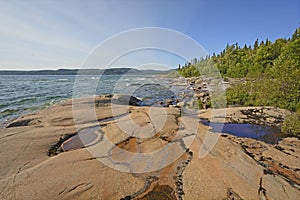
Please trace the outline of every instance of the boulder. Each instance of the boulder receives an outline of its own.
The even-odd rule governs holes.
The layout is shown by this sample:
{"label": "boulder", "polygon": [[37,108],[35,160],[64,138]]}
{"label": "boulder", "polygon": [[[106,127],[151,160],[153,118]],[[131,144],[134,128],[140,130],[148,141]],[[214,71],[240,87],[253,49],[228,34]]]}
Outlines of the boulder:
{"label": "boulder", "polygon": [[196,85],[203,85],[203,80],[201,79],[197,79],[195,82]]}
{"label": "boulder", "polygon": [[118,94],[114,94],[112,98],[111,97],[111,102],[115,104],[126,105],[132,105],[134,106],[141,105],[142,101],[143,100],[136,98],[138,97],[129,96],[131,95]]}

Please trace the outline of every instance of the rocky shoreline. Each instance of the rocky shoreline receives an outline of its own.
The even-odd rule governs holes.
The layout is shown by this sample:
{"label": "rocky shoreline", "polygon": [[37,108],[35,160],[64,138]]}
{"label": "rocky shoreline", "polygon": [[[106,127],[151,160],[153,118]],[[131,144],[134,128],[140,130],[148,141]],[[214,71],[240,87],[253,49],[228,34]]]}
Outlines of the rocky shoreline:
{"label": "rocky shoreline", "polygon": [[[288,111],[271,107],[246,107],[226,108],[223,115],[217,116],[212,112],[221,113],[214,109],[200,110],[196,116],[182,116],[180,97],[160,107],[139,106],[140,100],[133,97],[121,95],[106,95],[93,98],[86,98],[78,100],[79,105],[85,105],[78,108],[81,114],[74,124],[73,101],[69,100],[32,114],[20,117],[12,122],[5,128],[0,129],[1,154],[0,199],[135,199],[152,200],[164,199],[219,199],[300,199],[300,140],[296,138],[285,138],[274,146],[254,139],[237,137],[227,134],[221,134],[213,148],[205,158],[199,158],[199,150],[204,144],[205,139],[208,134],[217,135],[211,131],[209,127],[199,123],[198,119],[203,118],[212,121],[226,123],[250,123],[280,127]],[[193,97],[201,101],[203,106],[209,101],[208,85],[203,79],[183,79],[172,83],[194,90]],[[138,154],[147,155],[166,146],[171,146],[153,157],[137,159],[127,152]],[[129,129],[128,121],[134,121],[141,129]],[[84,108],[95,106],[95,116],[91,116]],[[195,132],[188,128],[196,122],[197,128]],[[99,147],[101,151],[94,151],[95,147]],[[183,93],[182,98],[190,94]],[[164,121],[163,126],[159,124]]]}
{"label": "rocky shoreline", "polygon": [[[193,107],[199,109],[210,109],[211,104],[212,97],[212,93],[216,87],[216,85],[223,85],[218,87],[225,89],[224,91],[233,84],[237,84],[234,82],[237,80],[232,80],[228,82],[221,80],[216,80],[208,78],[202,76],[198,77],[185,78],[181,77],[175,80],[171,79],[169,80],[171,85],[180,86],[184,88],[176,94],[177,98],[173,98],[167,99],[160,104],[166,107]],[[286,116],[291,114],[291,112],[287,110],[269,106],[244,107],[228,105],[228,109],[226,111],[226,120],[222,123],[243,123],[252,124],[263,125],[281,128],[286,117]],[[230,109],[230,108],[238,107],[237,109]],[[211,108],[216,110],[218,108]],[[188,98],[191,101],[187,101]],[[181,102],[184,100],[186,102]],[[231,111],[235,110],[235,112]]]}

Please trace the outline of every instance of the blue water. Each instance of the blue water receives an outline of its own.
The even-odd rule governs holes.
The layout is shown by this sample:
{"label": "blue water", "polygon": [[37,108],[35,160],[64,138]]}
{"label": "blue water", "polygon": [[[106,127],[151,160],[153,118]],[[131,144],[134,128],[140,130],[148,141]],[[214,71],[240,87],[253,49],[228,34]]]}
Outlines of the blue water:
{"label": "blue water", "polygon": [[[50,75],[36,75],[32,76],[24,75],[18,75],[12,76],[0,76],[0,123],[24,114],[30,113],[66,99],[74,97],[79,97],[114,93],[127,94],[131,94],[138,97],[144,98],[146,104],[151,104],[158,101],[174,96],[174,92],[170,91],[168,87],[164,87],[168,84],[163,82],[163,80],[150,75],[132,76],[128,75],[124,76],[110,75],[100,76],[102,77],[92,76],[56,75],[48,76]],[[74,85],[77,89],[77,93],[73,93],[74,89]],[[95,86],[95,90],[91,89]]]}
{"label": "blue water", "polygon": [[246,124],[228,123],[220,124],[222,123],[207,122],[209,121],[202,120],[201,122],[206,125],[212,127],[212,131],[217,132],[226,133],[237,136],[242,137],[257,139],[265,142],[271,144],[276,144],[282,138],[282,134],[280,129],[278,128],[267,126],[251,124]]}

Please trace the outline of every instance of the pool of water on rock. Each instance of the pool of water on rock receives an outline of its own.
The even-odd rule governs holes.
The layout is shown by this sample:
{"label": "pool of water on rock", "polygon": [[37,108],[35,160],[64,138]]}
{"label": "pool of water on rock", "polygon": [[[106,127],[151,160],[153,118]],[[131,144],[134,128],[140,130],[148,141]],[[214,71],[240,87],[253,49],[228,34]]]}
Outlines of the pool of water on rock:
{"label": "pool of water on rock", "polygon": [[240,137],[242,137],[251,138],[263,141],[270,144],[277,144],[280,140],[282,138],[282,134],[280,129],[278,128],[269,126],[252,124],[246,124],[228,123],[224,123],[224,124],[220,123],[210,122],[205,120],[201,120],[201,122],[205,125],[212,127],[212,131],[217,132],[225,133]]}

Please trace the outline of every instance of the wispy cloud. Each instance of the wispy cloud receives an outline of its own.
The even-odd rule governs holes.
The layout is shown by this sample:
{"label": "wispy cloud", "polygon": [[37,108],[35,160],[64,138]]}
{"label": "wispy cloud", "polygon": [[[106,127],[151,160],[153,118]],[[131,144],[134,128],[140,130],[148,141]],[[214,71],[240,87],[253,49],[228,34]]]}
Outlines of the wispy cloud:
{"label": "wispy cloud", "polygon": [[[43,10],[44,7],[40,8],[37,5],[29,6],[19,1],[18,2],[2,1],[0,7],[0,29],[1,55],[1,61],[0,65],[2,69],[20,67],[22,62],[27,62],[27,65],[30,65],[30,59],[32,65],[42,64],[41,67],[59,67],[59,65],[79,65],[82,60],[86,56],[93,46],[78,35],[77,32],[82,27],[73,28],[73,24],[69,23],[63,18],[60,19],[56,17],[63,14],[53,10]],[[20,62],[20,65],[11,65],[7,66],[7,63],[17,63]],[[71,55],[74,59],[69,59]]]}
{"label": "wispy cloud", "polygon": [[130,3],[117,6],[119,2],[110,3],[105,1],[90,1],[84,4],[79,1],[38,1],[30,0],[25,2],[21,1],[0,1],[0,34],[1,52],[0,69],[20,68],[23,62],[23,67],[34,68],[44,67],[51,68],[58,68],[62,66],[74,68],[78,67],[91,50],[100,42],[112,35],[131,28],[140,27],[144,25],[155,25],[157,21],[155,17],[141,15],[143,11],[135,4]]}
{"label": "wispy cloud", "polygon": [[[284,2],[275,1],[267,5],[261,1],[238,1],[220,2],[207,0],[195,1],[167,0],[162,1],[114,0],[89,0],[85,1],[77,0],[25,0],[0,0],[0,69],[33,69],[66,67],[70,68],[79,67],[82,62],[93,48],[98,44],[113,35],[129,29],[145,27],[162,27],[177,30],[186,34],[202,44],[210,53],[222,51],[227,42],[235,42],[251,44],[257,38],[264,39],[268,38],[272,40],[279,37],[288,37],[299,24],[299,2],[295,0],[288,0]],[[188,51],[188,47],[177,41],[173,41],[178,47]],[[123,42],[130,42],[136,39],[132,38]],[[197,58],[201,55],[196,52]],[[108,49],[107,54],[113,50]],[[151,62],[157,62],[153,58]],[[164,59],[158,56],[159,60]],[[165,59],[173,60],[167,57]]]}

